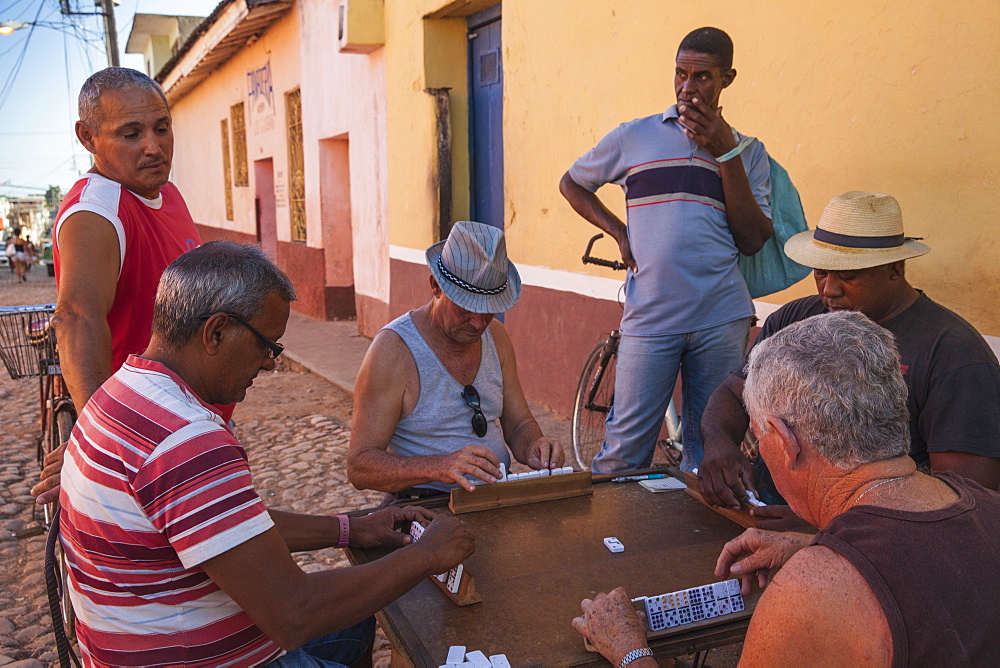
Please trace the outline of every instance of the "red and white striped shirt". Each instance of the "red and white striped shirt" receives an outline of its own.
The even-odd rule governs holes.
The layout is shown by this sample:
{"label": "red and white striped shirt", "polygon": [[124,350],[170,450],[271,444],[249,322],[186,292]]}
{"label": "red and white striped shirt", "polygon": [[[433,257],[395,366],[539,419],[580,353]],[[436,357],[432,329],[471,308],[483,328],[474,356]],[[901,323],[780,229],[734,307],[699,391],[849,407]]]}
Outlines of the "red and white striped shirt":
{"label": "red and white striped shirt", "polygon": [[90,399],[73,430],[62,471],[61,534],[70,569],[70,596],[78,616],[77,633],[86,665],[141,666],[245,666],[263,664],[283,653],[198,565],[268,530],[274,524],[253,486],[246,452],[213,407],[200,400],[183,380],[160,363],[133,356]]}

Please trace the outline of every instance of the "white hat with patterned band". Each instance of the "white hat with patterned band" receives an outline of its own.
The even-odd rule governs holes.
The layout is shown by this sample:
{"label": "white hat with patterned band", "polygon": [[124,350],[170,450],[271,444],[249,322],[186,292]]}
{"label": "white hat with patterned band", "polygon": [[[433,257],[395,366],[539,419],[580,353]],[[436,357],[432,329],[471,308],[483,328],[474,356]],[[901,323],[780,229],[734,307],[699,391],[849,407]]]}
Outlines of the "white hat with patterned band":
{"label": "white hat with patterned band", "polygon": [[810,268],[832,271],[845,271],[869,268],[920,256],[930,251],[929,247],[912,238],[904,237],[901,211],[898,203],[893,196],[870,192],[852,191],[832,198],[824,210],[815,230],[808,230],[789,238],[784,247],[787,257]]}
{"label": "white hat with patterned band", "polygon": [[476,313],[493,314],[505,312],[515,305],[521,292],[521,280],[513,263],[508,260],[503,232],[498,228],[477,222],[461,221],[455,223],[446,240],[432,245],[425,253],[428,266],[445,295],[463,309]]}

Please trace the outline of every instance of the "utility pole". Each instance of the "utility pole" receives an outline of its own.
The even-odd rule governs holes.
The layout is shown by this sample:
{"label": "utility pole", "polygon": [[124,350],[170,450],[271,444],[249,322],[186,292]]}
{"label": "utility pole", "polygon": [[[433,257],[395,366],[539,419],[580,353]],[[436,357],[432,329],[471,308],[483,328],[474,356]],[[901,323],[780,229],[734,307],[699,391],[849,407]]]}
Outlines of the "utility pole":
{"label": "utility pole", "polygon": [[109,65],[115,67],[120,66],[116,26],[114,14],[114,5],[113,0],[95,0],[95,5],[103,11],[99,12],[103,15],[104,23],[106,47]]}
{"label": "utility pole", "polygon": [[[114,8],[115,0],[94,0],[94,4],[99,11],[95,13],[102,16],[104,23],[106,51],[109,65],[116,67],[120,66]],[[66,15],[74,15],[93,16],[95,12],[81,12],[73,11],[70,0],[59,0],[61,14]]]}

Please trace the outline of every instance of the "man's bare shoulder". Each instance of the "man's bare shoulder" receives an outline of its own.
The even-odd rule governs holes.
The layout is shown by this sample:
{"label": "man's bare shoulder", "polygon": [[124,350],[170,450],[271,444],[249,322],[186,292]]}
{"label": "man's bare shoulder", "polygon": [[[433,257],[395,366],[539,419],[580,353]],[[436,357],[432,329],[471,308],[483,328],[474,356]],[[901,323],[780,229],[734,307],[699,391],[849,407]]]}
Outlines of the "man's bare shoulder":
{"label": "man's bare shoulder", "polygon": [[397,332],[389,329],[381,329],[374,337],[365,357],[365,362],[378,368],[392,367],[406,360],[412,361],[413,357],[407,345]]}
{"label": "man's bare shoulder", "polygon": [[797,552],[775,576],[758,603],[747,634],[741,666],[765,665],[769,666],[833,664],[844,665],[889,666],[892,660],[892,639],[886,618],[874,593],[861,575],[846,559],[826,547],[812,546]]}
{"label": "man's bare shoulder", "polygon": [[503,322],[495,318],[489,323],[489,328],[492,334],[496,337],[499,332],[501,336],[510,337],[507,329]]}
{"label": "man's bare shoulder", "polygon": [[494,318],[489,325],[489,330],[492,336],[499,355],[502,361],[507,355],[514,356],[513,345],[508,331],[504,324]]}
{"label": "man's bare shoulder", "polygon": [[[359,381],[372,382],[381,387],[387,383],[394,386],[399,385],[416,382],[417,374],[416,363],[410,350],[398,333],[388,329],[382,329],[374,337],[362,363]],[[401,379],[407,382],[400,384]]]}

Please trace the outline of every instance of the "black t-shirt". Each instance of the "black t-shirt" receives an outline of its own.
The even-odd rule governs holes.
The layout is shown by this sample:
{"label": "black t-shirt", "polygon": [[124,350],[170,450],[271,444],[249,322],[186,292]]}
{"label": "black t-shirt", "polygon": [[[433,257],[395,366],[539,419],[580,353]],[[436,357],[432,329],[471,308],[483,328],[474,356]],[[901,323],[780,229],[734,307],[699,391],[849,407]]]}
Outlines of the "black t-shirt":
{"label": "black t-shirt", "polygon": [[[911,444],[910,455],[920,466],[929,466],[929,452],[958,451],[1000,459],[1000,364],[982,336],[966,321],[921,293],[920,297],[901,314],[882,325],[894,335],[901,359],[901,366],[908,393]],[[768,317],[757,339],[757,343],[792,323],[827,312],[818,296],[810,296],[787,303]],[[745,379],[744,364],[736,374]]]}

